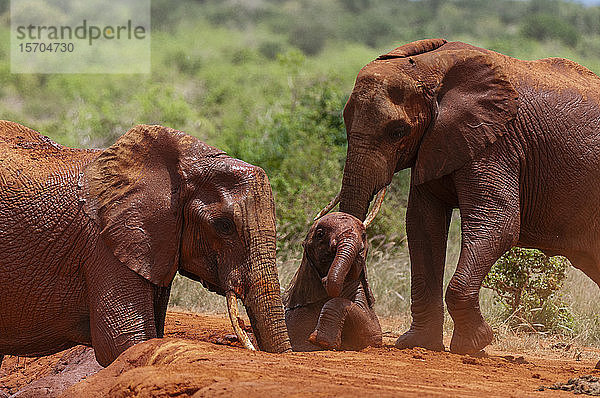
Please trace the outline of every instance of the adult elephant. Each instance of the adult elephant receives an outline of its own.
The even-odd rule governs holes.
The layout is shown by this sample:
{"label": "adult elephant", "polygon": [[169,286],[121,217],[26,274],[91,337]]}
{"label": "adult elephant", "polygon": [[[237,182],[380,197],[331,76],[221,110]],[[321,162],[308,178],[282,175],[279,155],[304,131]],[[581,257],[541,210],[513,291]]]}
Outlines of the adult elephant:
{"label": "adult elephant", "polygon": [[252,344],[238,325],[236,297],[244,302],[260,348],[274,353],[291,350],[285,323],[275,259],[275,225],[273,197],[267,177],[262,169],[237,160],[189,135],[161,126],[139,125],[127,132],[114,145],[103,151],[66,148],[28,128],[12,122],[0,121],[0,354],[27,356],[47,355],[77,344],[93,345],[98,363],[105,367],[127,348],[139,342],[163,335],[165,316],[171,283],[176,272],[202,282],[209,289],[226,296],[234,329],[249,348]]}
{"label": "adult elephant", "polygon": [[442,351],[443,299],[443,276],[448,228],[453,207],[460,209],[462,238],[458,265],[446,291],[446,303],[455,326],[449,350],[460,353],[474,353],[489,344],[493,336],[492,330],[482,317],[479,307],[479,292],[482,281],[496,260],[513,245],[538,248],[551,255],[562,254],[600,285],[600,78],[585,68],[571,61],[557,58],[523,61],[463,43],[432,39],[409,43],[379,57],[361,70],[344,111],[348,149],[339,201],[341,210],[363,219],[373,195],[389,184],[395,172],[412,167],[406,222],[411,264],[412,326],[395,344],[400,348],[418,346]]}

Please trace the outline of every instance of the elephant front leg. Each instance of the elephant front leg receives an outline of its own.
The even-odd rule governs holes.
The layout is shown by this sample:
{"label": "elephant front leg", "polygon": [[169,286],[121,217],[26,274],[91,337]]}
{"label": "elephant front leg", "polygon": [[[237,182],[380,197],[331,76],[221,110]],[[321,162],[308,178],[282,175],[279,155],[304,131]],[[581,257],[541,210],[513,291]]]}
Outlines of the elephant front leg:
{"label": "elephant front leg", "polygon": [[166,313],[170,296],[171,285],[166,287],[158,286],[153,286],[154,296],[154,317],[156,329],[157,337],[162,338],[164,335],[164,329],[166,317]]}
{"label": "elephant front leg", "polygon": [[496,173],[476,176],[476,174],[465,177],[458,173],[456,177],[461,219],[462,240],[460,258],[455,272],[447,288],[446,299],[448,310],[454,322],[454,329],[450,348],[452,352],[465,354],[478,352],[493,340],[493,331],[483,318],[479,306],[479,291],[484,278],[498,258],[518,242],[520,221],[518,178],[507,176],[497,169]]}
{"label": "elephant front leg", "polygon": [[319,317],[316,328],[310,335],[308,340],[313,344],[328,350],[339,350],[342,343],[342,332],[345,321],[354,303],[348,299],[337,297],[331,299],[324,304]]}
{"label": "elephant front leg", "polygon": [[106,269],[90,272],[87,279],[88,289],[88,302],[90,314],[90,326],[92,343],[98,363],[103,366],[107,366],[128,348],[140,342],[157,337],[157,328],[154,317],[154,286],[149,282],[120,264],[116,264],[113,270]]}
{"label": "elephant front leg", "polygon": [[444,319],[443,298],[443,280],[448,230],[452,212],[452,208],[438,199],[425,186],[412,186],[410,192],[406,220],[406,224],[411,264],[411,305],[412,321],[410,329],[396,340],[395,346],[400,349],[416,347],[420,347],[443,352],[443,323]]}

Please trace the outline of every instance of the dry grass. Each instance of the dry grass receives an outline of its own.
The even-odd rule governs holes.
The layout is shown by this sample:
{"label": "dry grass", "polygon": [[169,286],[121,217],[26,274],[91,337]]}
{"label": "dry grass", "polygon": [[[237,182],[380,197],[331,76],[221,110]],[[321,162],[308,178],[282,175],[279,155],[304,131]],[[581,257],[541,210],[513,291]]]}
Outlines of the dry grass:
{"label": "dry grass", "polygon": [[177,274],[172,286],[169,304],[171,308],[179,309],[201,313],[227,313],[225,298],[207,290],[200,283],[196,282]]}
{"label": "dry grass", "polygon": [[582,272],[574,268],[570,268],[567,279],[562,291],[566,302],[570,304],[571,310],[575,317],[575,325],[573,333],[573,338],[580,343],[593,345],[600,348],[600,287]]}

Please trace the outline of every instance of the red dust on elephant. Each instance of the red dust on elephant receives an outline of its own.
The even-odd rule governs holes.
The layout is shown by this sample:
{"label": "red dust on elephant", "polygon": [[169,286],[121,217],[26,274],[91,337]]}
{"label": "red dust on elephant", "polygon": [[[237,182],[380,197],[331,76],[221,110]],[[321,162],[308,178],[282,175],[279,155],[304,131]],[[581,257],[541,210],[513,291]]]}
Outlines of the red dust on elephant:
{"label": "red dust on elephant", "polygon": [[93,345],[98,363],[105,366],[133,344],[163,335],[165,317],[171,283],[177,272],[201,282],[209,289],[226,296],[233,325],[241,340],[251,344],[237,322],[236,297],[244,302],[260,349],[272,352],[287,351],[291,349],[286,329],[275,260],[275,218],[273,197],[267,176],[262,169],[233,158],[191,136],[165,127],[141,125],[129,130],[112,146],[102,151],[66,148],[30,129],[12,122],[0,121],[0,355],[36,356],[47,355],[78,344]]}
{"label": "red dust on elephant", "polygon": [[461,250],[457,268],[446,290],[445,301],[455,325],[450,350],[459,353],[474,353],[492,342],[493,333],[479,310],[479,292],[483,279],[498,258],[514,245],[541,249],[549,255],[563,255],[600,285],[600,78],[587,69],[569,60],[557,58],[524,61],[463,43],[432,39],[409,43],[379,57],[361,70],[344,111],[348,148],[339,200],[341,210],[364,220],[370,202],[376,193],[389,185],[396,171],[412,168],[406,222],[411,268],[412,326],[395,343],[400,348],[419,346],[442,351],[443,301],[443,280],[448,230],[453,208],[458,208],[461,216]]}

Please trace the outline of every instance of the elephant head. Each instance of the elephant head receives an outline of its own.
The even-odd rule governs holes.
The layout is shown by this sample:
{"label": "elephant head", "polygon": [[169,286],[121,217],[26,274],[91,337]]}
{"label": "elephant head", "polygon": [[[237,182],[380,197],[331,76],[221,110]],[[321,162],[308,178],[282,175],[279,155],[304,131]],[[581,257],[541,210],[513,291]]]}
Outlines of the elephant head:
{"label": "elephant head", "polygon": [[177,272],[201,282],[209,289],[227,297],[232,323],[241,340],[249,341],[238,325],[235,303],[238,297],[245,304],[260,349],[279,353],[291,349],[285,324],[275,259],[276,239],[274,202],[268,178],[262,169],[233,158],[193,137],[165,127],[141,125],[130,130],[86,167],[80,176],[80,200],[85,202],[85,210],[100,228],[100,241],[120,263],[155,286],[168,288]]}
{"label": "elephant head", "polygon": [[418,185],[448,175],[463,166],[506,132],[506,123],[513,119],[517,108],[517,93],[503,74],[502,65],[507,59],[490,56],[491,52],[462,43],[448,43],[441,38],[409,43],[379,57],[361,70],[343,113],[347,133],[348,147],[341,192],[327,209],[333,208],[336,201],[340,201],[340,210],[364,220],[370,203],[375,194],[389,185],[395,172],[407,168],[412,168],[411,184]]}
{"label": "elephant head", "polygon": [[[366,233],[364,225],[357,219],[347,214],[335,212],[321,218],[312,225],[303,243],[304,251],[301,264],[291,282],[284,299],[287,308],[291,308],[300,305],[313,303],[326,298],[339,297],[343,293],[352,295],[354,292],[347,287],[361,282],[366,286],[366,276],[365,261],[368,244],[366,240]],[[369,289],[369,302],[373,301]]]}
{"label": "elephant head", "polygon": [[315,222],[310,229],[303,244],[304,250],[302,261],[285,294],[286,320],[293,348],[298,351],[313,350],[318,346],[328,349],[360,349],[366,346],[381,344],[381,331],[378,320],[372,308],[374,299],[367,281],[365,264],[367,245],[365,227],[361,221],[349,214],[336,212],[329,214]]}

